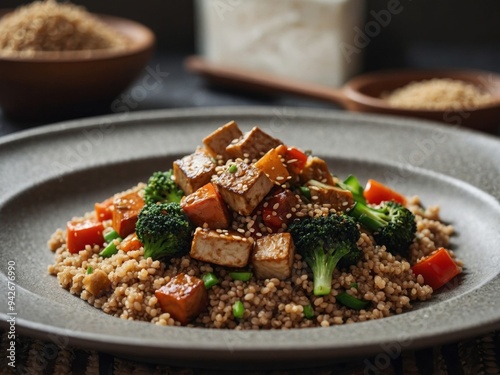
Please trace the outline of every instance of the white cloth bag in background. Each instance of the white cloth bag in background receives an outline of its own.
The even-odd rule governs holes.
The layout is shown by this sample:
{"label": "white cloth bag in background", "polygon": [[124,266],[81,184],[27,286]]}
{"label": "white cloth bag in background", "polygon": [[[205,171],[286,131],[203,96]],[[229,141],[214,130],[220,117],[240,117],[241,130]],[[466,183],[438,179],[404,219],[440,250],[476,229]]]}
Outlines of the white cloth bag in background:
{"label": "white cloth bag in background", "polygon": [[362,28],[365,0],[198,0],[196,4],[197,10],[198,46],[199,52],[212,62],[255,70],[330,86],[340,86],[350,77],[361,71],[362,50],[350,51],[345,47],[352,45],[356,34],[355,28]]}

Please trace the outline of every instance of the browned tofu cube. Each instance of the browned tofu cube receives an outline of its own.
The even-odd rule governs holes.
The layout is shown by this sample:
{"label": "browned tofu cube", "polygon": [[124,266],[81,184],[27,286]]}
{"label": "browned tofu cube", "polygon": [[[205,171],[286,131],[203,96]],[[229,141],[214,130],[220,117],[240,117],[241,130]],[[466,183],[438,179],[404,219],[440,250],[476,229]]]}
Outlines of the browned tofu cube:
{"label": "browned tofu cube", "polygon": [[177,160],[173,163],[173,169],[176,182],[186,195],[193,193],[194,191],[210,182],[211,176],[215,173],[216,163],[211,157],[201,150],[197,150],[195,153],[186,156],[181,159]]}
{"label": "browned tofu cube", "polygon": [[210,229],[221,229],[229,227],[230,221],[229,211],[226,204],[212,183],[208,183],[191,194],[183,197],[180,204],[186,214],[192,223],[199,227],[203,227],[206,223]]}
{"label": "browned tofu cube", "polygon": [[106,291],[111,287],[111,282],[105,272],[101,270],[95,270],[90,274],[86,275],[83,280],[83,287],[90,293],[95,296],[97,296]]}
{"label": "browned tofu cube", "polygon": [[169,313],[172,318],[183,324],[186,324],[198,316],[208,305],[208,294],[206,289],[202,280],[196,277],[181,273],[171,278],[169,282],[159,289],[155,291],[155,295],[163,312]]}
{"label": "browned tofu cube", "polygon": [[248,158],[251,160],[258,159],[271,149],[279,146],[282,142],[272,137],[257,127],[254,127],[253,129],[246,133],[236,142],[231,143],[230,145],[225,148],[228,155],[233,158]]}
{"label": "browned tofu cube", "polygon": [[135,227],[139,214],[145,203],[139,191],[132,191],[118,194],[113,201],[112,220],[113,229],[123,238],[124,238],[135,231]]}
{"label": "browned tofu cube", "polygon": [[304,167],[300,174],[300,178],[302,182],[306,182],[310,180],[316,180],[323,183],[330,185],[335,185],[333,178],[331,174],[325,161],[317,157],[308,157],[308,158]]}
{"label": "browned tofu cube", "polygon": [[262,200],[266,196],[273,186],[273,182],[259,169],[240,161],[236,161],[235,163],[227,165],[226,168],[214,181],[224,201],[228,204],[230,208],[242,215],[250,215]]}
{"label": "browned tofu cube", "polygon": [[281,185],[285,183],[290,176],[286,167],[282,162],[283,156],[286,151],[286,146],[282,145],[277,147],[270,150],[261,158],[254,164],[255,167],[263,171],[270,180],[277,185]]}
{"label": "browned tofu cube", "polygon": [[223,266],[239,268],[244,267],[248,264],[249,257],[253,248],[253,240],[246,238],[236,231],[209,230],[207,229],[197,228],[195,232],[190,253],[191,257],[198,260]]}
{"label": "browned tofu cube", "polygon": [[354,200],[351,192],[343,189],[318,182],[318,181],[313,180],[306,183],[306,185],[310,190],[312,202],[323,205],[324,204],[328,204],[337,211],[345,211],[353,207],[354,203]]}
{"label": "browned tofu cube", "polygon": [[260,279],[272,278],[276,278],[283,280],[291,276],[292,266],[295,254],[295,248],[290,233],[277,233],[261,237],[256,241],[251,260],[256,277]]}
{"label": "browned tofu cube", "polygon": [[212,155],[212,156],[221,155],[224,160],[230,158],[229,154],[226,152],[226,148],[233,141],[240,138],[243,134],[235,121],[230,121],[230,122],[219,128],[209,135],[203,139],[203,143],[205,147]]}

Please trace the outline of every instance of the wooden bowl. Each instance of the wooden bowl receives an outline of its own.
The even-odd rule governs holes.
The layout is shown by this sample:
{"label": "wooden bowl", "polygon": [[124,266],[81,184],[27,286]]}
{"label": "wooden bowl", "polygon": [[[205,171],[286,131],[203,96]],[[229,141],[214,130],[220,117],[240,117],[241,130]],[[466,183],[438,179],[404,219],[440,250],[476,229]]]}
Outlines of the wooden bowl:
{"label": "wooden bowl", "polygon": [[[150,59],[154,50],[155,36],[150,29],[136,22],[118,17],[98,15],[101,20],[129,38],[130,44],[125,50],[104,50],[49,52],[41,51],[35,53],[32,57],[10,56],[0,56],[0,106],[7,117],[23,120],[47,120],[86,115],[105,110],[109,111],[111,102],[134,81],[142,71]],[[0,11],[0,16],[4,15],[10,11]]]}
{"label": "wooden bowl", "polygon": [[[362,75],[350,80],[341,90],[347,100],[343,103],[347,109],[358,112],[364,112],[388,114],[409,117],[416,117],[433,120],[451,125],[463,126],[483,130],[487,130],[500,124],[500,76],[496,73],[474,70],[460,70],[454,69],[446,70],[442,69],[437,70],[400,69],[402,70],[381,71]],[[397,108],[389,105],[387,101],[382,98],[383,94],[402,87],[411,82],[433,79],[434,78],[448,78],[469,83],[493,95],[494,102],[487,106],[475,108],[466,108],[458,110],[430,110]]]}
{"label": "wooden bowl", "polygon": [[[200,74],[219,84],[256,91],[275,92],[282,92],[336,103],[349,111],[358,112],[377,113],[409,117],[428,119],[454,126],[463,126],[480,130],[488,131],[500,126],[500,75],[492,72],[473,70],[430,70],[412,69],[390,70],[363,74],[353,78],[340,88],[335,88],[286,78],[227,65],[222,66],[211,62],[197,56],[191,56],[186,59],[185,64],[189,71]],[[411,82],[431,79],[434,78],[448,78],[463,81],[474,85],[491,94],[494,100],[490,105],[477,108],[468,108],[457,110],[422,110],[397,108],[389,105],[387,101],[382,98],[383,93],[390,92]]]}

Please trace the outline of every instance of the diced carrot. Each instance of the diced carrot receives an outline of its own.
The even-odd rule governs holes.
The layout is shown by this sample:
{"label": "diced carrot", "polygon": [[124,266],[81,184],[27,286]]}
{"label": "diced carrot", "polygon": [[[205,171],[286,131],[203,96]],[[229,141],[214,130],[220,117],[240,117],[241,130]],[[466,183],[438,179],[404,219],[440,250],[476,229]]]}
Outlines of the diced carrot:
{"label": "diced carrot", "polygon": [[114,197],[114,196],[111,197],[99,203],[95,203],[95,212],[97,220],[101,221],[108,220],[112,219],[114,205],[113,207]]}
{"label": "diced carrot", "polygon": [[403,205],[407,204],[406,203],[406,198],[401,194],[392,189],[385,185],[373,179],[369,179],[364,190],[363,194],[368,203],[374,204],[378,204],[384,201],[394,201]]}
{"label": "diced carrot", "polygon": [[126,238],[121,241],[119,245],[119,248],[125,252],[136,250],[140,249],[143,245],[139,239],[138,238],[136,232],[129,234]]}
{"label": "diced carrot", "polygon": [[66,226],[67,232],[67,238],[66,243],[69,253],[76,253],[84,249],[86,245],[92,246],[97,245],[102,246],[104,242],[103,233],[104,228],[102,223],[94,220],[86,220],[82,221],[69,221]]}
{"label": "diced carrot", "polygon": [[289,173],[287,169],[283,164],[282,159],[283,156],[287,150],[286,146],[282,145],[277,147],[270,150],[253,165],[264,172],[268,178],[276,184],[281,185],[285,183],[289,177]]}
{"label": "diced carrot", "polygon": [[444,248],[440,248],[427,257],[412,266],[412,270],[415,275],[422,275],[425,283],[431,286],[435,290],[441,287],[461,272],[459,267],[451,257],[448,251]]}
{"label": "diced carrot", "polygon": [[112,220],[112,226],[119,234],[121,238],[124,238],[135,231],[135,227],[139,213],[144,206],[144,201],[137,191],[128,193],[115,197],[113,205],[114,205]]}
{"label": "diced carrot", "polygon": [[171,278],[169,282],[159,289],[155,291],[155,295],[163,312],[169,313],[173,319],[185,324],[198,316],[208,305],[208,294],[203,281],[199,278],[182,273]]}
{"label": "diced carrot", "polygon": [[221,229],[229,227],[229,213],[226,204],[212,183],[208,183],[191,194],[182,198],[181,203],[181,207],[192,223],[199,227],[202,227],[206,223],[210,229]]}

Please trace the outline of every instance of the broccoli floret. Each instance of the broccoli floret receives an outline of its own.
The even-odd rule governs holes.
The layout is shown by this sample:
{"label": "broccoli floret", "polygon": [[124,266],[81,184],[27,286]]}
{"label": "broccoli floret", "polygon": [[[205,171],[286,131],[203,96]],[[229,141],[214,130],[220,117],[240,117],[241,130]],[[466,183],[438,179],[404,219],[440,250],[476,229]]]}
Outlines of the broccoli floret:
{"label": "broccoli floret", "polygon": [[144,246],[144,258],[150,257],[156,260],[163,257],[170,257],[183,255],[189,251],[191,245],[193,228],[180,207],[179,203],[171,202],[167,203],[155,203],[145,205],[139,214],[136,226],[136,232],[139,239]]}
{"label": "broccoli floret", "polygon": [[155,172],[149,179],[144,192],[144,199],[147,204],[161,202],[174,202],[179,203],[184,194],[184,193],[175,182],[173,178],[173,174],[172,170],[164,172]]}
{"label": "broccoli floret", "polygon": [[331,292],[332,276],[334,270],[338,263],[346,267],[357,262],[361,256],[361,250],[358,249],[357,244],[360,234],[356,223],[351,217],[344,215],[330,214],[326,216],[310,218],[305,218],[290,225],[289,230],[291,234],[298,252],[302,254],[313,273],[314,281],[314,289],[313,293],[316,295],[326,295]]}
{"label": "broccoli floret", "polygon": [[375,240],[379,245],[385,245],[387,250],[392,253],[407,256],[409,247],[415,238],[416,228],[415,216],[406,208],[400,204],[392,201],[383,202],[376,208],[370,207],[358,201],[348,214],[357,219],[360,224],[366,229],[372,233]]}

